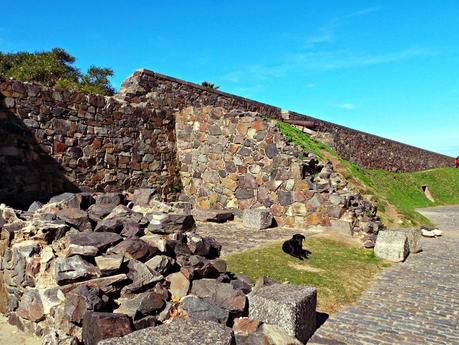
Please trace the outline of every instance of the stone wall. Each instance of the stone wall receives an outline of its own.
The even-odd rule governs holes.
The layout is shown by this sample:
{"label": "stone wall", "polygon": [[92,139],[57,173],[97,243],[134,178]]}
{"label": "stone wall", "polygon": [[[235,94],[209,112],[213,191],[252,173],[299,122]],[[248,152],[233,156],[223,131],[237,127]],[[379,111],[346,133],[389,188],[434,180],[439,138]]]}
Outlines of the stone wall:
{"label": "stone wall", "polygon": [[0,167],[3,172],[3,176],[0,182],[0,201],[16,207],[25,208],[35,200],[46,200],[51,196],[64,191],[84,190],[111,191],[131,190],[137,187],[157,188],[163,199],[174,199],[175,159],[175,146],[174,119],[171,113],[155,109],[152,105],[131,103],[129,97],[118,98],[84,94],[66,90],[52,89],[32,84],[8,80],[0,80],[0,154]]}
{"label": "stone wall", "polygon": [[128,95],[133,101],[141,103],[147,100],[157,107],[167,111],[183,109],[188,106],[213,106],[222,107],[228,110],[234,109],[257,112],[267,117],[275,119],[282,119],[287,117],[297,120],[311,120],[315,125],[316,129],[323,133],[331,134],[333,140],[330,144],[342,157],[366,169],[381,169],[400,172],[425,170],[437,167],[446,167],[453,166],[454,160],[450,157],[421,149],[370,134],[358,131],[312,117],[292,112],[283,112],[280,108],[257,102],[216,90],[209,89],[198,85],[142,69],[136,72],[124,82],[120,91],[120,95]]}
{"label": "stone wall", "polygon": [[319,132],[319,139],[322,133],[327,133],[326,137],[332,139],[329,143],[341,157],[367,169],[380,169],[398,172],[405,172],[426,170],[439,167],[452,167],[454,164],[454,159],[450,157],[377,136],[304,115],[290,112],[288,118],[296,120],[310,121],[314,123],[314,129]]}
{"label": "stone wall", "polygon": [[177,146],[178,160],[181,166],[181,173],[184,193],[196,208],[236,209],[259,208],[267,208],[271,210],[278,225],[302,227],[313,225],[330,225],[336,219],[346,220],[349,233],[349,225],[353,226],[355,231],[366,229],[368,233],[378,230],[380,223],[367,225],[375,220],[376,209],[347,188],[347,182],[328,164],[321,163],[315,155],[287,142],[276,126],[276,121],[262,118],[256,113],[233,111],[212,107],[197,108],[189,107],[177,113],[176,118]]}

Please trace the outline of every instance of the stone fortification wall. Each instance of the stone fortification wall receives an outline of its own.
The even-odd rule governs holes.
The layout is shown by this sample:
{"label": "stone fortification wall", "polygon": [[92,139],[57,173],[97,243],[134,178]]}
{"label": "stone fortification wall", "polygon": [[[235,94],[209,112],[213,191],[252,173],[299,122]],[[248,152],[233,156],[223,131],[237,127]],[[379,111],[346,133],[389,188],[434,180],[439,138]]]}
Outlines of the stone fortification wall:
{"label": "stone fortification wall", "polygon": [[405,172],[426,170],[439,167],[451,167],[454,163],[454,158],[408,145],[395,141],[370,134],[352,129],[308,116],[290,112],[288,117],[295,120],[310,121],[314,123],[314,130],[318,131],[319,135],[326,133],[328,138],[331,138],[330,144],[341,157],[367,169],[380,169],[398,172]]}
{"label": "stone fortification wall", "polygon": [[158,110],[151,105],[131,103],[129,97],[117,98],[83,94],[66,90],[52,89],[32,84],[8,80],[0,80],[0,167],[3,173],[0,183],[0,201],[13,206],[24,208],[35,200],[46,200],[51,196],[64,191],[84,190],[111,191],[131,190],[136,187],[145,187],[156,188],[165,199],[174,197],[175,146],[174,119],[172,114]]}
{"label": "stone fortification wall", "polygon": [[301,227],[313,225],[330,225],[336,220],[341,219],[349,232],[363,230],[369,237],[380,228],[380,223],[375,217],[376,209],[346,187],[347,183],[329,164],[323,164],[312,154],[287,142],[277,128],[275,120],[267,120],[254,113],[233,111],[229,112],[222,108],[206,107],[197,109],[190,106],[176,115],[177,148],[178,160],[181,166],[181,173],[184,193],[197,208],[237,209],[260,208],[270,208],[278,225]]}

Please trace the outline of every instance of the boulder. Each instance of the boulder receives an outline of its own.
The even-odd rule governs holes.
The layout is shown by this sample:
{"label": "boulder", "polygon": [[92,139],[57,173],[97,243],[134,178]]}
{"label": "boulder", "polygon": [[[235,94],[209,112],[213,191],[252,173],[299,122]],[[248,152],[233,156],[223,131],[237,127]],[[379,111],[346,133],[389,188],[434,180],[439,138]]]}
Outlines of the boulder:
{"label": "boulder", "polygon": [[167,214],[159,212],[155,212],[148,215],[150,222],[146,230],[154,234],[169,234],[179,232],[184,232],[193,230],[195,227],[195,222],[193,216],[189,215],[181,214]]}
{"label": "boulder", "polygon": [[175,265],[175,260],[172,258],[168,256],[164,255],[156,255],[145,263],[147,267],[151,270],[163,275],[167,275]]}
{"label": "boulder", "polygon": [[120,268],[124,261],[124,255],[122,254],[111,254],[113,255],[109,255],[99,256],[95,257],[95,261],[98,268],[103,276],[112,274],[119,271]]}
{"label": "boulder", "polygon": [[406,233],[399,231],[385,230],[387,231],[379,231],[374,250],[375,255],[380,258],[395,262],[400,262],[405,260],[409,253],[409,246],[407,237]]}
{"label": "boulder", "polygon": [[202,237],[196,234],[188,234],[187,237],[187,245],[191,253],[195,255],[199,255],[210,259],[215,258],[220,256],[221,249],[221,245],[212,237]]}
{"label": "boulder", "polygon": [[245,227],[257,230],[265,229],[271,227],[273,218],[271,211],[267,209],[244,209],[242,216],[242,222]]}
{"label": "boulder", "polygon": [[421,231],[417,229],[400,229],[402,230],[397,230],[403,232],[407,236],[409,252],[410,254],[415,253],[421,252],[422,251],[421,238]]}
{"label": "boulder", "polygon": [[120,234],[123,229],[124,225],[124,223],[121,219],[117,218],[113,218],[109,219],[104,219],[97,223],[97,225],[94,230],[96,232],[111,232],[115,233]]}
{"label": "boulder", "polygon": [[217,305],[215,301],[211,298],[201,298],[194,296],[189,295],[184,297],[181,301],[181,307],[182,309],[190,319],[197,320],[204,320],[218,322],[224,324],[228,323],[229,317],[229,311]]}
{"label": "boulder", "polygon": [[170,284],[169,289],[171,294],[176,297],[180,298],[186,296],[188,293],[190,286],[190,280],[181,272],[177,272],[171,274],[166,277],[166,279]]}
{"label": "boulder", "polygon": [[66,223],[82,231],[92,231],[92,226],[87,212],[79,209],[80,208],[67,207],[65,208],[59,209],[55,211],[55,214],[58,219],[62,220]]}
{"label": "boulder", "polygon": [[87,311],[98,311],[102,310],[107,303],[108,299],[107,296],[103,296],[101,291],[97,288],[89,288],[85,285],[81,285],[70,291],[65,295],[64,314],[66,319],[80,325]]}
{"label": "boulder", "polygon": [[57,258],[55,266],[55,279],[58,285],[62,285],[70,283],[88,279],[100,276],[100,272],[97,267],[86,261],[79,255],[69,257],[65,258]]}
{"label": "boulder", "polygon": [[332,219],[331,221],[331,225],[329,230],[343,235],[352,236],[353,234],[352,228],[352,223],[344,220],[338,219]]}
{"label": "boulder", "polygon": [[164,307],[165,303],[162,295],[154,292],[146,292],[134,295],[132,298],[120,298],[118,301],[120,307],[113,312],[118,313],[125,314],[134,320],[141,319],[146,316],[150,314],[154,314],[160,311]]}
{"label": "boulder", "polygon": [[128,268],[129,270],[127,274],[128,278],[132,280],[131,284],[127,285],[122,289],[122,293],[130,293],[138,291],[146,288],[150,286],[154,283],[163,279],[163,277],[160,273],[150,271],[148,267],[143,263],[137,260],[131,259],[128,264]]}
{"label": "boulder", "polygon": [[262,287],[254,291],[248,295],[249,303],[249,317],[260,321],[278,326],[290,336],[292,336],[305,343],[312,335],[316,329],[316,313],[317,291],[314,287],[302,286],[287,284],[273,284],[273,285]]}
{"label": "boulder", "polygon": [[232,211],[227,210],[205,209],[195,209],[191,211],[194,218],[196,221],[207,222],[223,223],[234,219],[234,215]]}
{"label": "boulder", "polygon": [[68,256],[73,255],[80,255],[95,256],[99,254],[103,253],[109,248],[122,241],[122,237],[116,233],[108,232],[80,232],[68,235]]}
{"label": "boulder", "polygon": [[138,238],[129,238],[121,242],[107,251],[108,254],[123,254],[129,259],[142,260],[146,260],[150,258],[155,255],[160,253],[159,249],[150,245],[142,240]]}
{"label": "boulder", "polygon": [[142,189],[138,189],[134,191],[132,200],[133,204],[137,206],[141,206],[146,207],[144,206],[149,206],[150,202],[157,193],[156,189],[143,188]]}
{"label": "boulder", "polygon": [[132,329],[130,319],[125,315],[112,313],[92,312],[90,311],[85,314],[83,321],[82,337],[85,345],[99,345],[101,340],[111,338],[124,336],[132,332]]}
{"label": "boulder", "polygon": [[50,288],[48,289],[26,289],[20,301],[17,311],[17,315],[27,320],[37,322],[45,318],[46,315],[50,313],[51,308],[57,306],[63,302],[65,297],[59,288]]}
{"label": "boulder", "polygon": [[231,329],[225,326],[211,321],[191,320],[178,319],[170,323],[137,331],[123,337],[110,339],[102,341],[97,345],[163,345],[167,344],[182,345],[230,345],[234,344]]}
{"label": "boulder", "polygon": [[192,284],[191,294],[192,294],[200,298],[208,298],[214,302],[217,305],[229,311],[234,315],[242,315],[245,309],[246,303],[246,297],[243,292],[234,288],[232,284],[219,282],[214,279],[202,279],[198,280],[194,280]]}

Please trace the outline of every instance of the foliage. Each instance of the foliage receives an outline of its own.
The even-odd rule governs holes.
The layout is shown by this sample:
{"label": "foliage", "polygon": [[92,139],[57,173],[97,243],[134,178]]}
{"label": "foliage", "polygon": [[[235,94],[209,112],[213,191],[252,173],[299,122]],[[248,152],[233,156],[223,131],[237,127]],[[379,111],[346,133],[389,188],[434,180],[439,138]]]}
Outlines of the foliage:
{"label": "foliage", "polygon": [[351,247],[338,241],[312,236],[305,239],[303,247],[311,252],[308,259],[301,261],[284,253],[281,248],[281,242],[277,242],[239,253],[231,254],[225,257],[229,271],[235,274],[243,274],[255,279],[266,275],[279,282],[287,281],[293,284],[312,285],[318,289],[318,310],[324,312],[335,312],[340,306],[354,302],[365,289],[373,276],[383,267],[388,264],[375,257],[372,250]]}
{"label": "foliage", "polygon": [[219,86],[218,86],[213,83],[206,81],[204,81],[200,84],[204,87],[217,90],[218,88],[219,90]]}
{"label": "foliage", "polygon": [[[393,205],[398,213],[405,217],[403,226],[409,226],[423,224],[432,224],[429,220],[416,211],[417,208],[453,204],[459,204],[459,169],[449,168],[443,168],[411,173],[396,173],[383,170],[365,170],[355,164],[341,158],[333,149],[321,142],[308,136],[292,125],[279,121],[277,125],[283,135],[289,140],[302,147],[307,151],[315,154],[322,159],[332,158],[343,168],[339,170],[344,176],[361,194],[370,195],[377,206],[382,218],[386,223],[390,221],[390,216],[385,214],[389,204]],[[426,198],[421,189],[422,185],[428,185],[436,201],[432,202]]]}
{"label": "foliage", "polygon": [[0,76],[16,79],[22,81],[37,82],[50,87],[56,87],[72,89],[87,93],[95,93],[105,95],[112,95],[114,90],[109,81],[109,77],[113,76],[113,71],[108,68],[103,68],[92,66],[87,70],[86,74],[81,73],[81,71],[72,65],[77,60],[62,48],[55,48],[50,51],[46,51],[31,53],[27,52],[9,53],[4,53],[0,52]]}

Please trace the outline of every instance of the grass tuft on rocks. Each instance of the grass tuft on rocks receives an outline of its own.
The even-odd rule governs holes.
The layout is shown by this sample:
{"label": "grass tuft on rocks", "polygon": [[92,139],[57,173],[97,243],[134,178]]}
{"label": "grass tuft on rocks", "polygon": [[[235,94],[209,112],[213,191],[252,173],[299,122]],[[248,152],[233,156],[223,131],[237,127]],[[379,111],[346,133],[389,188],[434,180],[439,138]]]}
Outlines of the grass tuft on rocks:
{"label": "grass tuft on rocks", "polygon": [[374,256],[373,251],[355,247],[333,239],[314,236],[306,238],[302,246],[311,252],[308,258],[302,261],[286,254],[281,250],[282,242],[276,242],[239,253],[228,254],[225,258],[228,265],[228,270],[234,274],[243,274],[255,280],[260,277],[267,276],[281,283],[286,282],[294,284],[315,286],[318,290],[318,311],[328,313],[334,313],[342,306],[354,302],[366,288],[375,274],[388,264]]}

